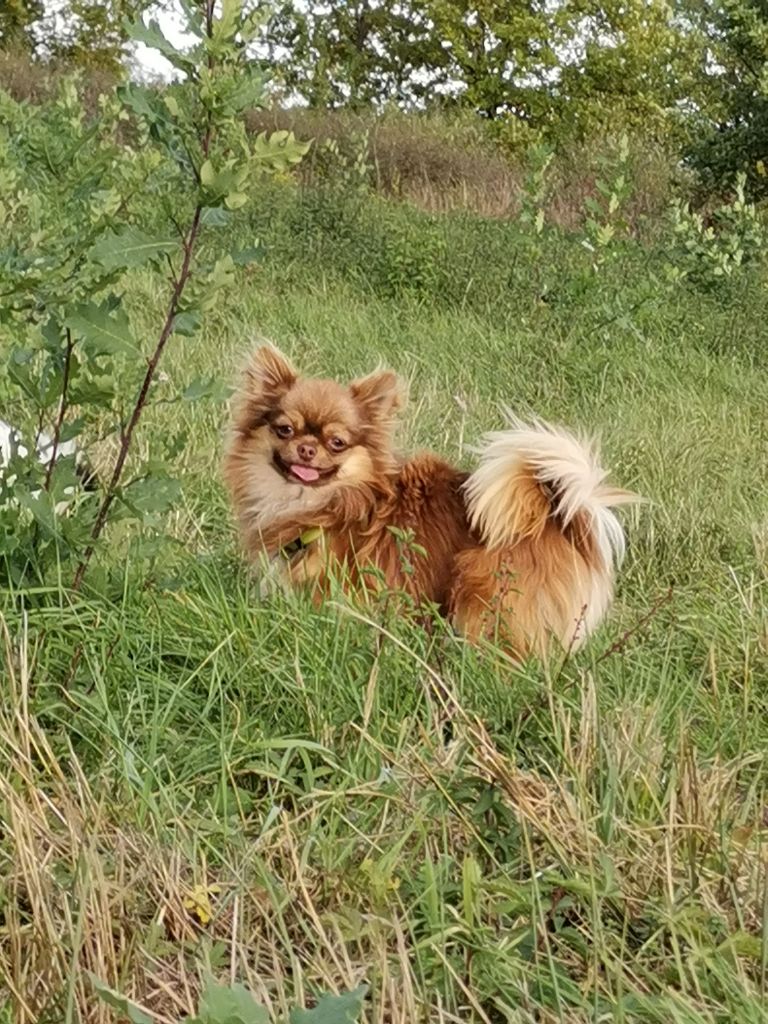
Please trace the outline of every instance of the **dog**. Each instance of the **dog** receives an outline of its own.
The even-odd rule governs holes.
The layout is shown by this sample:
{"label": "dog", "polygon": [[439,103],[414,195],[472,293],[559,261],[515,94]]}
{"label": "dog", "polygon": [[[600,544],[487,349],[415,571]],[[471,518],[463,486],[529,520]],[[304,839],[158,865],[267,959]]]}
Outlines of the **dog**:
{"label": "dog", "polygon": [[615,572],[624,554],[625,536],[612,508],[638,500],[634,494],[607,484],[593,444],[538,421],[527,424],[510,415],[507,429],[486,436],[473,472],[463,472],[432,453],[402,459],[396,454],[392,434],[403,401],[401,383],[393,372],[383,369],[348,384],[302,377],[278,349],[264,344],[251,355],[234,401],[232,427],[224,459],[224,476],[247,554],[254,562],[266,558],[279,565],[283,583],[290,588],[306,588],[319,603],[337,587],[365,598],[398,591],[420,608],[435,606],[468,641],[494,640],[518,661],[532,655],[546,658],[555,643],[568,652],[577,648],[604,618],[612,600]]}

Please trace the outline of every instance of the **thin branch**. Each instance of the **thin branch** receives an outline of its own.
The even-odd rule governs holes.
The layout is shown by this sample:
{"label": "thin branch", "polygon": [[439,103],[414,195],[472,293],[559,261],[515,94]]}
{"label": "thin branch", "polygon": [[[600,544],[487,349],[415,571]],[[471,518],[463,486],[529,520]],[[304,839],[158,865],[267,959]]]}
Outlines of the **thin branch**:
{"label": "thin branch", "polygon": [[61,393],[57,418],[54,426],[50,458],[48,462],[44,484],[44,489],[47,493],[50,489],[53,472],[58,453],[62,428],[68,405],[68,389],[71,369],[71,365],[74,343],[70,329],[66,327],[66,345]]}
{"label": "thin branch", "polygon": [[86,549],[77,568],[73,582],[73,590],[79,590],[86,570],[94,552],[95,544],[106,524],[109,512],[116,496],[123,470],[129,451],[134,432],[146,406],[149,392],[165,347],[172,332],[181,297],[191,273],[191,261],[200,225],[202,206],[197,204],[189,232],[183,244],[184,258],[169,304],[162,330],[152,356],[148,362],[146,371],[128,423],[121,431],[121,444],[107,489],[98,511],[91,533],[91,542]]}
{"label": "thin branch", "polygon": [[[201,224],[202,201],[197,202],[189,230],[182,240],[183,260],[175,281],[161,332],[152,355],[150,359],[129,420],[121,429],[120,447],[108,485],[98,510],[91,532],[91,537],[78,565],[73,580],[73,591],[79,591],[86,571],[95,551],[96,544],[107,523],[111,508],[118,493],[124,468],[130,449],[134,433],[148,402],[149,392],[166,345],[173,331],[173,323],[179,309],[182,295],[191,275],[193,256]],[[208,157],[213,134],[213,123],[212,112],[208,110],[201,145],[204,158]],[[205,0],[206,26],[209,37],[213,36],[215,0]],[[209,53],[208,60],[209,68],[213,69],[213,58]]]}
{"label": "thin branch", "polygon": [[654,618],[663,607],[672,601],[673,595],[673,586],[670,586],[665,594],[658,598],[647,613],[638,620],[633,626],[628,629],[606,650],[600,656],[596,658],[594,664],[598,664],[612,655],[622,652],[630,639],[640,631]]}

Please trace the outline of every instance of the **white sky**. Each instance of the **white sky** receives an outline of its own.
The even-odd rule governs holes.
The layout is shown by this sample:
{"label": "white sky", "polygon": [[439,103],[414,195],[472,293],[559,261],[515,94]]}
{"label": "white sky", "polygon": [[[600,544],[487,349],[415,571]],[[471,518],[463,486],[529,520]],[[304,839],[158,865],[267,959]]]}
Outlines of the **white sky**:
{"label": "white sky", "polygon": [[[139,43],[134,46],[134,59],[139,74],[143,77],[158,77],[167,79],[175,76],[175,71],[172,65],[159,52]],[[164,4],[164,9],[157,12],[152,12],[151,16],[157,20],[166,38],[175,46],[182,46],[187,42],[191,44],[193,38],[182,31],[183,18],[178,3],[172,2]]]}

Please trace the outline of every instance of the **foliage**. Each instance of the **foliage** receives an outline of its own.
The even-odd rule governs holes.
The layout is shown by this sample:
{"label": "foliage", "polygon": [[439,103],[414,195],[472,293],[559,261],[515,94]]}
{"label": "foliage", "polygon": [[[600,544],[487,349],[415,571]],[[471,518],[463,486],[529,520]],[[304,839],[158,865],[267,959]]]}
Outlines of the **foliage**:
{"label": "foliage", "polygon": [[[550,150],[544,146],[531,151],[517,216],[493,220],[458,211],[447,215],[419,211],[407,206],[329,188],[297,188],[283,184],[273,187],[248,212],[252,233],[263,240],[268,253],[279,253],[289,274],[346,280],[365,293],[380,296],[410,296],[443,308],[468,310],[502,319],[521,315],[518,302],[542,303],[590,320],[596,310],[584,292],[625,295],[636,287],[638,300],[649,278],[649,264],[662,279],[671,229],[650,249],[626,248],[631,235],[627,225],[627,210],[632,198],[633,181],[621,140],[601,157],[602,171],[596,186],[584,196],[582,211],[572,210],[571,238],[577,243],[563,247],[562,235],[556,228],[557,181]],[[606,318],[604,309],[596,320]]]}
{"label": "foliage", "polygon": [[628,226],[624,217],[626,205],[633,188],[629,170],[629,138],[624,134],[618,141],[614,152],[608,151],[601,155],[601,173],[595,183],[596,195],[588,197],[585,204],[588,212],[585,225],[586,237],[583,244],[594,255],[596,267],[608,255],[615,254],[610,244],[622,235],[626,236]]}
{"label": "foliage", "polygon": [[768,56],[768,9],[762,0],[703,0],[694,10],[710,43],[712,58],[705,66],[704,83],[703,123],[689,150],[689,159],[701,176],[705,190],[721,192],[727,190],[736,172],[745,174],[747,193],[758,199],[768,196],[768,84],[765,73]]}
{"label": "foliage", "polygon": [[[191,83],[160,92],[126,86],[89,121],[70,86],[46,108],[2,100],[2,301],[0,407],[19,426],[30,450],[41,422],[79,440],[103,472],[96,497],[80,493],[66,518],[49,507],[75,478],[72,459],[40,465],[19,455],[3,476],[2,513],[14,573],[0,589],[0,1021],[105,1023],[121,1013],[130,1020],[279,1021],[283,1024],[436,1020],[653,1024],[761,1024],[765,1016],[765,866],[768,723],[764,495],[768,461],[764,266],[755,211],[742,196],[714,215],[732,268],[727,288],[688,288],[695,275],[667,272],[676,241],[672,223],[636,239],[637,159],[620,138],[592,164],[572,156],[573,178],[549,145],[530,152],[517,217],[438,216],[370,194],[360,183],[364,140],[325,149],[322,188],[298,187],[285,172],[299,152],[288,135],[244,137],[226,98],[257,87],[204,29],[198,54],[174,54]],[[281,343],[307,371],[346,380],[385,360],[411,381],[402,447],[428,446],[469,467],[466,445],[498,425],[501,404],[599,434],[613,478],[652,499],[625,518],[630,544],[610,619],[583,652],[555,664],[513,668],[494,645],[474,651],[435,621],[428,630],[398,609],[310,604],[296,597],[259,600],[239,556],[218,475],[225,412],[219,400],[255,332]],[[73,589],[70,556],[81,560],[135,409],[141,416],[129,448],[87,591]],[[200,221],[184,290],[175,295],[196,211]],[[137,400],[166,325],[170,331],[143,404]],[[419,549],[406,530],[397,538],[404,559]],[[567,231],[558,228],[558,203],[574,212]],[[210,52],[225,65],[210,83]],[[217,130],[202,152],[209,112]]]}
{"label": "foliage", "polygon": [[[270,1016],[245,987],[239,984],[221,985],[209,979],[201,995],[196,1016],[184,1018],[183,1024],[270,1024]],[[356,1024],[368,986],[362,985],[353,991],[339,995],[323,994],[313,1009],[293,1009],[290,1014],[290,1024]],[[109,1005],[120,1011],[132,1024],[151,1024],[151,1018],[131,1002],[108,988],[96,978],[92,978],[92,984],[99,997]]]}
{"label": "foliage", "polygon": [[279,71],[280,77],[288,93],[297,91],[315,107],[333,107],[347,104],[355,108],[386,99],[407,101],[411,74],[407,65],[417,59],[419,68],[426,62],[415,55],[426,43],[426,25],[414,19],[412,10],[406,5],[386,5],[364,0],[348,3],[335,0],[329,4],[312,2],[307,5],[288,0],[275,6],[265,34],[271,62]]}
{"label": "foliage", "polygon": [[[545,132],[556,139],[592,133],[598,127],[642,126],[649,133],[669,133],[677,124],[676,103],[691,85],[689,71],[701,40],[685,30],[667,3],[638,1],[602,4],[598,10],[590,4],[549,5],[538,0],[512,5],[490,0],[470,5],[449,0],[412,0],[395,6],[364,1],[303,4],[287,0],[274,12],[265,39],[289,93],[299,92],[312,106],[360,106],[393,102],[404,106],[457,102],[491,118]],[[516,138],[513,128],[503,132],[507,142]]]}
{"label": "foliage", "polygon": [[[95,999],[88,971],[157,1020],[199,1015],[201,979],[236,980],[277,1020],[329,991],[344,992],[369,979],[363,1018],[372,1024],[443,1019],[589,1022],[622,1018],[628,1024],[761,1024],[768,729],[764,497],[768,458],[765,371],[768,295],[752,274],[721,294],[669,291],[628,318],[605,324],[605,296],[629,308],[652,285],[647,271],[665,260],[666,238],[653,253],[627,239],[593,272],[578,304],[534,294],[524,245],[508,223],[443,217],[468,301],[445,292],[384,294],[276,243],[256,273],[202,322],[199,344],[168,347],[166,395],[194,376],[230,379],[253,332],[275,339],[308,371],[346,380],[383,361],[409,378],[411,399],[402,428],[403,449],[429,447],[470,467],[466,446],[499,425],[501,404],[599,434],[612,478],[652,499],[625,519],[630,542],[611,619],[582,653],[548,667],[532,663],[515,672],[495,646],[475,652],[435,623],[432,633],[396,611],[259,598],[240,557],[217,473],[226,411],[215,404],[155,403],[142,423],[142,440],[151,447],[186,429],[182,497],[164,517],[153,562],[134,557],[135,534],[112,531],[104,559],[115,585],[73,595],[67,574],[33,594],[1,589],[0,772],[0,1002],[11,1002],[17,1024],[62,1020],[106,1024],[115,1012]],[[539,236],[544,276],[558,286],[587,264],[580,236],[545,227]],[[164,293],[147,265],[126,280],[134,334],[146,336],[165,310]],[[410,220],[413,253],[436,220],[398,205],[388,215]],[[271,186],[256,198],[255,213],[300,201],[294,191]],[[497,289],[502,260],[519,263],[516,288]],[[203,919],[188,903],[208,891],[212,912]],[[223,247],[253,234],[243,219]]]}
{"label": "foliage", "polygon": [[[187,86],[163,94],[131,84],[104,98],[97,118],[86,118],[72,82],[66,82],[56,103],[31,109],[0,96],[0,123],[7,142],[0,160],[0,218],[6,237],[0,256],[1,321],[18,339],[9,359],[9,378],[21,397],[13,416],[29,455],[13,459],[14,489],[0,508],[2,558],[17,583],[28,571],[43,572],[51,562],[76,558],[78,585],[108,520],[132,516],[148,524],[178,495],[166,458],[178,449],[178,438],[144,462],[133,459],[133,436],[147,404],[158,399],[158,366],[169,339],[188,345],[221,291],[231,286],[239,265],[259,256],[259,249],[238,247],[212,258],[204,236],[229,221],[264,172],[279,172],[299,160],[305,151],[287,131],[248,139],[239,115],[264,97],[265,77],[244,62],[243,45],[259,24],[234,1],[225,5],[220,16],[188,6],[189,26],[197,41],[191,52],[176,51],[153,23],[133,26],[133,35],[161,49],[187,77]],[[116,438],[116,453],[97,500],[87,496],[77,502],[77,513],[61,518],[54,512],[64,493],[75,486],[73,456],[57,459],[59,444],[84,434]],[[146,265],[168,281],[168,303],[149,351],[143,352],[124,299],[127,274]],[[35,453],[44,426],[54,438],[49,458],[40,462]],[[188,396],[206,393],[193,387]]]}
{"label": "foliage", "polygon": [[149,9],[157,6],[157,0],[65,0],[47,6],[37,0],[10,0],[0,8],[0,49],[12,49],[20,45],[40,60],[62,62],[71,68],[83,68],[92,71],[106,71],[116,75],[121,72],[129,35],[125,26],[126,20],[133,21]]}
{"label": "foliage", "polygon": [[746,175],[742,173],[737,176],[733,198],[712,210],[707,215],[691,210],[689,204],[679,201],[673,205],[673,225],[675,244],[670,250],[672,272],[675,277],[686,280],[701,290],[710,290],[722,287],[747,268],[764,259],[768,238],[768,234],[754,204],[746,200]]}
{"label": "foliage", "polygon": [[44,5],[43,0],[7,0],[0,8],[0,48],[7,50],[16,49],[31,50],[34,46],[34,36],[32,30],[32,26],[41,19],[44,13]]}
{"label": "foliage", "polygon": [[346,133],[341,139],[327,138],[321,142],[316,142],[311,161],[311,172],[314,182],[350,195],[367,191],[370,187],[373,168],[369,160],[369,131],[363,130]]}

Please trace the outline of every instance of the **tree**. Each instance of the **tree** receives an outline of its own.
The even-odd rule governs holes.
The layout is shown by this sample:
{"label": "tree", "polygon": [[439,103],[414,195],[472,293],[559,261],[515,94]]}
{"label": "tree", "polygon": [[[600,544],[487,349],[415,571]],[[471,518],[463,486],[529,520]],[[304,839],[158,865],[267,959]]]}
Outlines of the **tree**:
{"label": "tree", "polygon": [[731,188],[738,171],[746,174],[748,191],[754,199],[768,197],[768,79],[765,74],[768,63],[768,0],[704,0],[692,12],[708,42],[708,60],[705,68],[702,112],[705,128],[703,137],[690,147],[688,154],[691,164],[699,173],[705,186],[713,191]]}
{"label": "tree", "polygon": [[622,129],[627,121],[668,130],[671,120],[679,119],[677,102],[688,87],[688,67],[696,65],[695,36],[666,0],[575,0],[554,4],[549,0],[525,0],[514,4],[493,0],[403,0],[396,4],[362,0],[350,4],[339,0],[285,0],[270,23],[267,35],[273,61],[281,69],[287,88],[303,96],[311,105],[328,106],[376,104],[394,100],[403,106],[450,102],[474,109],[489,119],[512,118],[549,133],[579,133],[607,123]]}
{"label": "tree", "polygon": [[57,22],[57,28],[46,32],[45,47],[52,55],[70,65],[118,71],[124,58],[127,36],[123,19],[134,21],[150,4],[150,0],[67,0],[65,17]]}
{"label": "tree", "polygon": [[157,0],[64,0],[56,6],[46,5],[44,0],[4,0],[0,5],[0,47],[4,49],[22,49],[37,58],[57,60],[75,67],[97,68],[115,72],[119,70],[124,59],[127,40],[124,20],[132,21],[151,7],[159,7]]}
{"label": "tree", "polygon": [[364,106],[394,101],[406,106],[418,100],[438,75],[444,62],[431,37],[429,24],[416,8],[405,3],[388,5],[375,0],[331,0],[327,2],[284,0],[276,9],[268,24],[265,38],[270,60],[288,91],[299,95],[315,107]]}
{"label": "tree", "polygon": [[5,0],[0,7],[0,49],[30,51],[34,48],[35,42],[31,29],[33,25],[41,19],[44,13],[44,7],[43,0]]}

